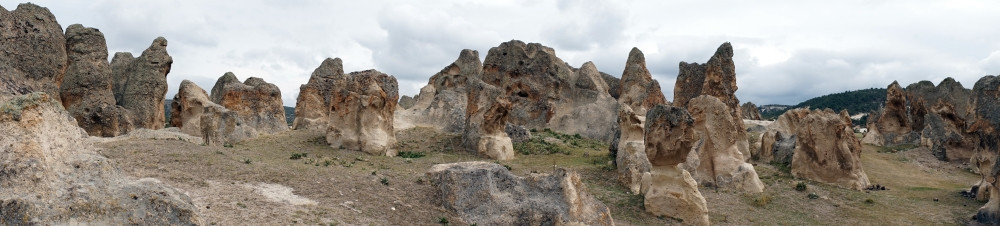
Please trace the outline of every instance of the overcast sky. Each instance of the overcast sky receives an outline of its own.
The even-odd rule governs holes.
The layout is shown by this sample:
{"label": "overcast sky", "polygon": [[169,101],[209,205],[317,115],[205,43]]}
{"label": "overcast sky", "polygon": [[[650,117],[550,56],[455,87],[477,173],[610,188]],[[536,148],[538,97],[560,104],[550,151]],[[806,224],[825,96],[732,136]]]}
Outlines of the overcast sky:
{"label": "overcast sky", "polygon": [[[325,58],[342,57],[346,73],[373,68],[397,77],[402,95],[415,95],[431,76],[455,60],[461,49],[475,49],[483,59],[489,48],[512,39],[539,43],[554,48],[561,59],[576,67],[592,60],[601,71],[620,77],[630,48],[639,47],[645,54],[648,66],[670,101],[680,61],[704,63],[724,41],[734,45],[739,100],[763,104],[793,104],[824,94],[875,87],[884,88],[895,79],[904,85],[925,79],[937,83],[946,77],[954,77],[969,89],[980,76],[1000,74],[1000,1],[917,1],[913,0],[825,1],[614,1],[309,1],[33,1],[51,10],[64,28],[77,23],[103,31],[110,51],[140,54],[158,35],[167,38],[174,63],[170,74],[168,98],[173,97],[181,81],[188,78],[209,91],[218,77],[231,70],[242,80],[254,75],[280,86],[285,106],[294,106],[299,86],[307,82],[310,74]],[[0,0],[0,5],[13,11],[18,1]]]}

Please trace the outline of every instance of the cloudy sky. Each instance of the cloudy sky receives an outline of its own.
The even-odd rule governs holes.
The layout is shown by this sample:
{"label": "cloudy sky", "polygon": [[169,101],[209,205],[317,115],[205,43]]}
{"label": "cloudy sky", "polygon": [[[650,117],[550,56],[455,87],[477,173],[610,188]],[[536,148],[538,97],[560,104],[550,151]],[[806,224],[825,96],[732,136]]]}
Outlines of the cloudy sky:
{"label": "cloudy sky", "polygon": [[[764,104],[794,104],[816,96],[850,90],[887,86],[895,79],[904,85],[926,79],[937,83],[946,77],[954,77],[969,89],[980,76],[1000,74],[1000,1],[957,0],[953,1],[892,0],[792,1],[686,1],[545,1],[529,0],[453,1],[230,1],[61,1],[35,0],[36,4],[49,8],[64,28],[76,23],[98,28],[106,35],[109,51],[141,53],[158,35],[169,39],[168,50],[175,60],[168,78],[172,98],[181,80],[188,79],[209,90],[217,78],[231,70],[242,80],[254,75],[281,87],[285,106],[293,106],[300,85],[306,83],[310,74],[325,58],[341,57],[347,72],[374,68],[398,77],[402,94],[414,96],[432,74],[454,61],[461,49],[475,49],[483,59],[488,49],[510,39],[541,43],[554,48],[561,59],[577,67],[590,60],[602,71],[620,77],[630,48],[639,47],[645,54],[648,66],[671,101],[679,62],[705,62],[720,44],[728,41],[734,45],[740,100]],[[0,5],[13,11],[18,1],[0,0]]]}

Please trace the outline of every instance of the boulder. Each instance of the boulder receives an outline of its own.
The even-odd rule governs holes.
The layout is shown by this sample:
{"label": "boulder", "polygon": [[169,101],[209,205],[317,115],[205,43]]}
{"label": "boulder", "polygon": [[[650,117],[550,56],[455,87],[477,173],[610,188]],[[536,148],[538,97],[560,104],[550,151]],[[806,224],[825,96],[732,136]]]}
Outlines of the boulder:
{"label": "boulder", "polygon": [[705,199],[698,190],[698,184],[687,170],[679,166],[688,160],[688,157],[696,140],[695,122],[691,115],[683,108],[663,105],[657,105],[648,111],[644,127],[645,153],[649,158],[652,168],[649,173],[643,175],[643,184],[644,204],[646,211],[657,216],[665,216],[680,219],[686,224],[699,225],[709,225],[708,211]]}
{"label": "boulder", "polygon": [[1000,224],[1000,191],[996,189],[1000,180],[1000,171],[997,167],[997,156],[1000,151],[1000,77],[994,76],[985,76],[977,81],[973,88],[972,93],[974,110],[972,114],[973,122],[969,129],[976,137],[975,155],[972,160],[982,177],[977,190],[989,193],[989,201],[982,207],[978,211],[974,218],[979,223],[990,225]]}
{"label": "boulder", "polygon": [[[722,101],[729,110],[729,114],[737,122],[741,122],[743,118],[739,99],[734,95],[737,89],[735,65],[732,59],[733,53],[731,44],[727,42],[721,45],[710,59],[704,64],[680,62],[678,75],[674,90],[674,106],[685,107],[694,114],[689,103],[693,99],[703,95],[707,95],[715,97]],[[737,131],[732,135],[737,142],[737,148],[747,160],[751,157],[746,131],[742,123],[738,123],[734,126]]]}
{"label": "boulder", "polygon": [[505,132],[510,138],[513,143],[521,143],[526,142],[532,138],[532,132],[522,126],[515,125],[507,123],[505,127]]}
{"label": "boulder", "polygon": [[479,59],[478,51],[466,49],[460,52],[458,59],[431,77],[428,83],[414,99],[413,107],[402,113],[407,115],[417,124],[437,128],[447,132],[463,132],[465,119],[467,96],[469,92],[468,88],[470,81],[478,81],[482,73],[482,64]]}
{"label": "boulder", "polygon": [[0,77],[7,80],[11,87],[17,87],[22,90],[21,94],[33,92],[44,92],[53,97],[59,97],[60,85],[63,81],[68,62],[66,39],[62,29],[55,17],[47,8],[38,6],[31,3],[22,3],[13,11],[0,11],[0,43],[0,61],[8,65]]}
{"label": "boulder", "polygon": [[[804,108],[790,110],[783,114],[770,126],[762,139],[761,156],[769,158],[760,160],[782,163],[789,163],[792,175],[796,177],[831,184],[850,189],[861,190],[869,186],[869,180],[862,167],[860,156],[862,149],[860,142],[854,134],[850,118],[845,110],[838,114],[830,110],[811,110]],[[791,161],[787,162],[789,147],[793,150]]]}
{"label": "boulder", "polygon": [[505,131],[512,104],[508,100],[503,91],[493,86],[474,79],[469,84],[469,88],[465,121],[465,126],[462,138],[464,147],[468,150],[493,159],[502,160],[514,159],[513,145],[511,139]]}
{"label": "boulder", "polygon": [[[749,192],[762,192],[763,185],[752,165],[746,162],[747,159],[740,150],[741,145],[748,145],[742,120],[733,117],[727,105],[714,96],[703,95],[688,101],[688,110],[694,120],[694,130],[696,134],[697,143],[693,145],[694,150],[689,158],[698,160],[696,161],[688,161],[684,166],[698,182],[705,186],[734,189]],[[740,138],[740,133],[745,134]]]}
{"label": "boulder", "polygon": [[336,78],[328,79],[333,83],[329,85],[331,89],[330,104],[327,121],[326,140],[332,147],[336,148],[360,151],[375,155],[395,156],[397,151],[392,148],[396,141],[393,124],[393,116],[399,96],[396,78],[375,70],[367,70],[365,71],[355,72]]}
{"label": "boulder", "polygon": [[426,173],[431,182],[434,193],[434,200],[438,201],[443,208],[456,213],[466,222],[484,225],[615,225],[609,209],[601,202],[589,194],[587,187],[582,182],[579,173],[560,168],[549,174],[532,174],[526,177],[515,176],[500,164],[482,162],[462,162],[435,165]]}
{"label": "boulder", "polygon": [[63,82],[60,88],[60,98],[64,107],[76,120],[81,128],[85,129],[89,135],[111,137],[121,135],[129,132],[133,128],[131,116],[131,112],[116,104],[112,86],[111,68],[107,60],[108,53],[104,36],[98,29],[85,27],[79,24],[69,25],[66,31],[66,50],[69,59]]}
{"label": "boulder", "polygon": [[640,116],[632,111],[628,104],[620,103],[618,113],[618,123],[621,128],[617,144],[615,145],[618,149],[615,156],[619,182],[631,190],[632,194],[639,194],[641,189],[643,175],[648,174],[652,166],[649,161],[646,151],[644,127],[645,116]]}
{"label": "boulder", "polygon": [[167,41],[164,37],[158,37],[152,43],[138,58],[132,58],[130,54],[117,53],[111,63],[113,81],[113,88],[117,104],[133,113],[132,117],[135,128],[162,129],[165,124],[164,102],[167,89],[166,77],[169,73],[173,60],[166,51]]}
{"label": "boulder", "polygon": [[741,107],[742,115],[744,120],[762,120],[762,117],[759,110],[755,104],[751,102],[745,102]]}
{"label": "boulder", "polygon": [[180,85],[178,92],[174,97],[171,106],[172,117],[169,125],[180,128],[181,132],[194,136],[202,137],[204,142],[211,145],[230,144],[257,137],[258,132],[255,128],[245,123],[237,112],[229,110],[209,100],[209,96],[205,91],[189,80],[184,80]]}
{"label": "boulder", "polygon": [[504,91],[512,104],[509,122],[532,129],[550,128],[555,131],[568,134],[579,134],[585,137],[606,141],[612,141],[614,132],[612,128],[615,112],[615,99],[610,95],[604,79],[592,63],[585,63],[580,70],[571,67],[557,57],[553,49],[537,43],[526,44],[520,41],[512,40],[490,49],[483,63],[482,80]]}
{"label": "boulder", "polygon": [[108,225],[138,224],[147,225],[195,225],[202,224],[196,207],[185,193],[151,178],[132,180],[125,175],[110,161],[95,151],[84,130],[78,127],[72,116],[62,108],[56,98],[42,92],[21,95],[0,95],[0,129],[5,133],[0,138],[0,163],[3,173],[0,180],[0,224],[11,225],[68,225],[85,224]]}
{"label": "boulder", "polygon": [[295,117],[293,121],[293,129],[297,130],[304,129],[320,129],[325,130],[327,127],[328,114],[331,108],[331,99],[333,95],[335,85],[344,85],[337,82],[345,81],[341,58],[326,58],[321,64],[312,74],[307,84],[302,85],[296,101],[295,112]]}
{"label": "boulder", "polygon": [[621,79],[621,95],[618,97],[619,101],[627,105],[641,116],[654,106],[661,104],[668,104],[660,88],[659,82],[652,78],[651,74],[646,66],[644,55],[638,48],[632,48],[627,59]]}
{"label": "boulder", "polygon": [[212,90],[210,97],[212,101],[239,115],[246,125],[254,128],[259,132],[269,134],[289,130],[286,122],[284,108],[282,104],[281,93],[279,89],[276,85],[265,82],[262,78],[250,77],[241,83],[232,72],[228,72],[221,76],[217,81]]}

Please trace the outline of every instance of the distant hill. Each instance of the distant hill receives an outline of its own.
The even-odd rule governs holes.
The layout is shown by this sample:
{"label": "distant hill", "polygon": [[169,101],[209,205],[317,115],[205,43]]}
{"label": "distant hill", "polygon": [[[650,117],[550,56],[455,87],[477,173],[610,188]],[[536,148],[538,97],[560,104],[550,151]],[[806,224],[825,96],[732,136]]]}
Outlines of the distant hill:
{"label": "distant hill", "polygon": [[[846,109],[852,116],[861,113],[868,113],[881,107],[886,101],[886,88],[871,88],[866,89],[830,94],[810,99],[798,104],[779,110],[764,110],[768,104],[761,107],[762,117],[772,120],[775,119],[786,111],[790,109],[805,107],[812,109],[823,109],[828,108],[838,112]],[[860,120],[855,120],[854,125],[865,125],[867,117]],[[773,105],[777,107],[782,105]]]}
{"label": "distant hill", "polygon": [[[291,125],[294,119],[295,115],[294,111],[294,107],[284,106],[283,105],[286,117],[286,124]],[[167,99],[166,98],[164,107],[165,111],[165,118],[167,123],[169,124],[170,118],[171,117],[170,106],[172,102],[172,99]]]}

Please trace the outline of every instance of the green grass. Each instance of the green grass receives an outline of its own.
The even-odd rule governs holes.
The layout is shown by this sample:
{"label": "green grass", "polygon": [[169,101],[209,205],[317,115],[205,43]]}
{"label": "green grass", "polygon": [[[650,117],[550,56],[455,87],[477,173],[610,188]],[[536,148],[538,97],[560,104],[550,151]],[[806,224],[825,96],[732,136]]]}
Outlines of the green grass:
{"label": "green grass", "polygon": [[417,152],[405,151],[401,151],[403,152],[399,152],[397,156],[403,158],[407,158],[411,159],[425,157],[426,155],[426,153],[422,152]]}
{"label": "green grass", "polygon": [[[584,138],[578,134],[570,135],[556,132],[546,128],[540,132],[536,131],[532,133],[532,138],[522,143],[515,143],[513,148],[518,153],[524,155],[570,154],[573,150],[580,149],[596,149],[606,145],[599,141]],[[552,137],[559,142],[550,142]]]}

